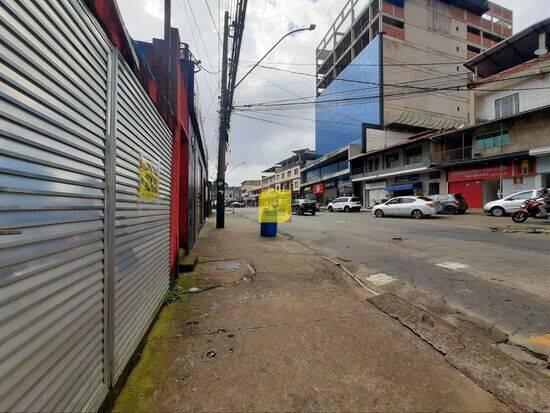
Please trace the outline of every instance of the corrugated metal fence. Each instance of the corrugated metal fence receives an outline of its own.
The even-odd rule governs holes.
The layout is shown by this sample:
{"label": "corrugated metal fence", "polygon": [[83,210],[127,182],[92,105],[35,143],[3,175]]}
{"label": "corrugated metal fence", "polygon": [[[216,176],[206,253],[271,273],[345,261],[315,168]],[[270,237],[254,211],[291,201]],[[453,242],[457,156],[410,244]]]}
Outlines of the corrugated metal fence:
{"label": "corrugated metal fence", "polygon": [[[61,411],[96,410],[124,368],[159,307],[169,282],[169,261],[170,181],[172,140],[170,131],[128,67],[112,46],[95,20],[80,0],[11,0],[0,2],[0,411]],[[149,167],[159,179],[157,198],[140,196],[141,172]]]}

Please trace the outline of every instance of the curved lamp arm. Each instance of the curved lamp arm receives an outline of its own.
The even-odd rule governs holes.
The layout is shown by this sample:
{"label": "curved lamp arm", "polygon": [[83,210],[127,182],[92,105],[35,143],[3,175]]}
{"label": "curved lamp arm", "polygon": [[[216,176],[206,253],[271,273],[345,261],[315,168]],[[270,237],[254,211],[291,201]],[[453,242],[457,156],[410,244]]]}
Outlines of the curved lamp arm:
{"label": "curved lamp arm", "polygon": [[286,34],[267,52],[259,61],[255,63],[251,69],[243,76],[235,86],[235,89],[239,86],[258,65],[277,47],[285,38],[295,33],[305,31],[311,31],[315,30],[316,26],[317,25],[313,24],[306,28],[296,29]]}

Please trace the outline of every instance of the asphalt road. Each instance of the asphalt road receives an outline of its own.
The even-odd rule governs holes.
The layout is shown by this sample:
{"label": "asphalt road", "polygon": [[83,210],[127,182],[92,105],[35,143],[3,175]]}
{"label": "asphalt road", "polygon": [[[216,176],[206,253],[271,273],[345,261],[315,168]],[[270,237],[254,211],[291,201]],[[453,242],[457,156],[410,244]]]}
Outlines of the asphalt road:
{"label": "asphalt road", "polygon": [[[293,216],[291,223],[279,224],[279,230],[310,246],[321,254],[339,259],[358,276],[378,289],[394,292],[411,300],[417,300],[441,313],[460,312],[459,317],[474,320],[475,324],[492,330],[496,337],[500,331],[508,334],[509,343],[527,347],[535,352],[550,355],[550,234],[509,233],[491,230],[492,227],[505,228],[513,222],[508,218],[495,218],[476,215],[454,216],[439,216],[421,220],[406,218],[376,218],[369,213],[331,213],[323,211],[314,216]],[[237,211],[251,219],[257,219],[257,208],[247,208]]]}

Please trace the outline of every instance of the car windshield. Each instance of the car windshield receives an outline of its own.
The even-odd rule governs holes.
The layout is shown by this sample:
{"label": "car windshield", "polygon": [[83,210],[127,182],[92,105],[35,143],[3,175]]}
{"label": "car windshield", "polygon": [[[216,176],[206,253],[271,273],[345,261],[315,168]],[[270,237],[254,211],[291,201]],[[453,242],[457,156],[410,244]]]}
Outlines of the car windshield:
{"label": "car windshield", "polygon": [[432,201],[432,199],[425,197],[419,196],[421,197],[417,197],[418,200],[428,201]]}

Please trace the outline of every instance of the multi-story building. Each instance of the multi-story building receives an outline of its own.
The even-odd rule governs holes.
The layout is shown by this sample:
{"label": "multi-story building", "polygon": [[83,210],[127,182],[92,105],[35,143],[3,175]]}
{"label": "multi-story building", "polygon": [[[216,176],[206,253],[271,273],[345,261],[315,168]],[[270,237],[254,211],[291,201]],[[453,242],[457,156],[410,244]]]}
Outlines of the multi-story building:
{"label": "multi-story building", "polygon": [[433,195],[445,192],[447,188],[445,174],[440,170],[436,168],[433,139],[445,132],[439,131],[418,133],[401,143],[370,151],[350,156],[351,170],[351,178],[353,182],[355,195],[362,196],[365,207],[371,207],[385,199],[395,196],[416,195]]}
{"label": "multi-story building", "polygon": [[[429,129],[451,128],[469,124],[469,97],[467,91],[448,90],[467,84],[468,74],[461,63],[512,35],[512,11],[485,0],[348,0],[317,50],[316,152],[320,155],[360,140],[363,129],[368,128],[367,151],[396,143],[413,134]],[[383,132],[373,133],[380,128]]]}
{"label": "multi-story building", "polygon": [[262,180],[246,180],[241,183],[241,195],[243,202],[247,205],[256,205],[257,201],[261,188],[262,184]]}
{"label": "multi-story building", "polygon": [[336,149],[306,164],[301,170],[301,188],[305,198],[310,199],[314,199],[324,205],[340,196],[344,196],[353,195],[353,188],[350,176],[350,168],[348,160],[354,153],[360,153],[361,149],[361,145],[348,145]]}
{"label": "multi-story building", "polygon": [[467,62],[466,65],[476,76],[471,87],[471,112],[476,124],[435,138],[438,167],[446,171],[450,192],[461,192],[468,198],[472,207],[481,207],[485,202],[520,191],[550,186],[550,99],[547,92],[550,87],[550,57],[548,53],[548,34],[550,30],[549,18],[522,31]]}
{"label": "multi-story building", "polygon": [[293,151],[293,156],[282,161],[268,169],[262,172],[262,180],[261,185],[263,189],[290,190],[296,195],[298,195],[300,191],[300,170],[308,162],[317,158],[316,153],[308,148]]}
{"label": "multi-story building", "polygon": [[368,206],[382,197],[413,194],[432,195],[442,192],[463,193],[472,208],[480,208],[486,202],[518,192],[550,186],[550,108],[550,60],[547,37],[550,30],[550,18],[530,27],[468,61],[465,66],[469,68],[475,76],[470,86],[470,115],[474,125],[449,130],[420,134],[400,144],[350,157],[352,178],[357,194],[362,193]]}

